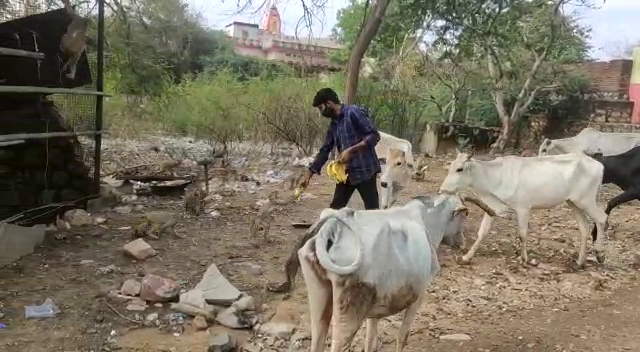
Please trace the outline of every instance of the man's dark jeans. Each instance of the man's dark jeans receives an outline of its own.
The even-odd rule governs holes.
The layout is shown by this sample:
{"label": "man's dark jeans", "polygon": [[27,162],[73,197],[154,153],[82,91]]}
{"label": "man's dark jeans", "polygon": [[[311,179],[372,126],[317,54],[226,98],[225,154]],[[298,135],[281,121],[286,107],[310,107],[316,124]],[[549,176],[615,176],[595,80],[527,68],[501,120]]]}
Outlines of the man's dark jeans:
{"label": "man's dark jeans", "polygon": [[364,202],[365,209],[379,209],[379,199],[377,185],[377,178],[375,173],[370,179],[361,182],[356,185],[351,185],[349,182],[336,184],[333,199],[330,205],[330,208],[335,209],[340,209],[347,206],[348,202],[356,189]]}

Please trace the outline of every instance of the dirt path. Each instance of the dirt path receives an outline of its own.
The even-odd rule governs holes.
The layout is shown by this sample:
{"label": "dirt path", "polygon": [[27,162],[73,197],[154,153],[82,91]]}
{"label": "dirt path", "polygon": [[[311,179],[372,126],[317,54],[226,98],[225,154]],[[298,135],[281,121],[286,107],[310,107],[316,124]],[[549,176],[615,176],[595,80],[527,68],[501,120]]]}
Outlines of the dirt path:
{"label": "dirt path", "polygon": [[[0,321],[7,326],[0,330],[0,351],[149,351],[202,352],[207,346],[207,332],[195,332],[187,321],[185,332],[176,338],[166,327],[165,316],[171,312],[168,306],[151,307],[142,313],[128,312],[122,303],[112,302],[115,308],[128,317],[158,313],[161,323],[158,327],[140,328],[115,315],[102,299],[105,292],[119,288],[124,280],[151,273],[174,279],[188,290],[196,284],[209,264],[215,262],[226,277],[239,289],[253,295],[265,317],[279,306],[284,297],[265,291],[266,284],[282,279],[282,265],[302,232],[291,227],[290,222],[313,219],[330,201],[333,186],[325,177],[314,179],[309,190],[313,197],[280,210],[275,217],[268,240],[251,238],[248,230],[256,200],[265,196],[272,188],[260,189],[256,195],[246,192],[221,196],[216,202],[219,218],[179,219],[178,232],[186,238],[167,236],[149,242],[160,254],[140,263],[122,255],[121,247],[131,239],[131,228],[140,222],[145,212],[155,209],[180,213],[181,200],[162,198],[139,199],[132,212],[124,215],[109,211],[99,214],[108,220],[101,226],[73,229],[67,233],[47,237],[43,248],[12,266],[0,269]],[[540,266],[524,269],[515,263],[515,221],[508,219],[498,219],[491,234],[475,256],[471,266],[458,266],[453,259],[456,253],[444,247],[439,253],[443,268],[416,317],[407,351],[466,351],[640,351],[640,305],[638,301],[637,272],[628,265],[640,248],[640,239],[636,235],[640,219],[635,203],[617,208],[612,215],[613,224],[607,244],[607,264],[599,268],[590,264],[585,271],[573,272],[565,265],[574,256],[578,238],[576,225],[567,207],[533,213],[530,229],[530,255],[540,261]],[[402,192],[400,204],[416,194],[434,194],[444,175],[441,161],[433,160],[426,183],[414,183]],[[41,302],[51,296],[63,312],[53,319],[24,320],[24,306]],[[298,278],[298,285],[287,301],[293,308],[294,323],[304,330],[308,320],[304,283]],[[381,320],[380,329],[384,351],[392,351],[399,316]],[[465,228],[468,242],[474,240],[481,216],[477,209],[472,209]],[[473,340],[465,342],[439,341],[438,336],[452,333],[468,333]],[[264,351],[287,351],[288,342],[266,343]],[[251,332],[231,331],[239,340],[256,339]],[[353,207],[362,207],[358,196],[354,194]],[[361,346],[361,330],[355,342],[356,350]],[[617,190],[603,192],[606,200]]]}
{"label": "dirt path", "polygon": [[597,352],[640,351],[640,303],[640,286],[630,285],[615,292],[613,300],[601,299],[569,304],[561,310],[547,309],[536,311],[502,315],[498,313],[493,317],[485,320],[475,319],[470,322],[462,320],[456,322],[460,330],[469,332],[473,339],[467,342],[442,341],[424,337],[422,333],[414,331],[414,335],[410,337],[408,351],[421,351],[428,345],[430,351],[455,352],[480,351],[505,352],[518,351],[544,352],[551,351],[592,351]]}

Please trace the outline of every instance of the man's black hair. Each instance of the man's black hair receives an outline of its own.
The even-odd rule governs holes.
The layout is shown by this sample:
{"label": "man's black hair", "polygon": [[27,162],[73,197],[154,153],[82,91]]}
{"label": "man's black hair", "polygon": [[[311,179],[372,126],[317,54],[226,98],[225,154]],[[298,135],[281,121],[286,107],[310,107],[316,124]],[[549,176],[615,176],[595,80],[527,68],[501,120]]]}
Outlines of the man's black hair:
{"label": "man's black hair", "polygon": [[313,107],[317,107],[322,104],[325,104],[330,101],[336,104],[340,104],[340,101],[337,94],[333,89],[329,88],[321,88],[316,94],[313,100]]}

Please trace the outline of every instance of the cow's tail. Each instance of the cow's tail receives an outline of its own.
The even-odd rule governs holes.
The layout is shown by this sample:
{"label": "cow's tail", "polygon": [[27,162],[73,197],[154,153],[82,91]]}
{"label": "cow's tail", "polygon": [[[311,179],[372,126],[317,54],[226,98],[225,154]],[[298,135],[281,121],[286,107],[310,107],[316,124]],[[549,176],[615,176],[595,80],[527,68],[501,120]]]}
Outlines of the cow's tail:
{"label": "cow's tail", "polygon": [[[334,220],[330,227],[325,225],[321,232],[320,230],[315,238],[316,255],[321,265],[327,270],[339,275],[348,275],[354,273],[361,265],[363,258],[362,246],[358,235],[350,225],[345,220],[340,217],[341,214],[337,214],[325,218],[325,222],[329,220]],[[356,259],[352,264],[345,266],[338,266],[330,257],[328,251],[328,244],[331,236],[336,230],[338,226],[338,223],[342,223],[356,239]],[[319,226],[316,228],[320,229],[324,226]]]}
{"label": "cow's tail", "polygon": [[[330,219],[336,218],[330,216],[322,219],[312,226],[297,243],[292,250],[289,257],[284,266],[286,281],[279,284],[271,284],[267,286],[267,289],[272,292],[282,293],[291,291],[293,289],[295,282],[295,278],[300,268],[300,261],[298,256],[298,252],[307,242],[315,237],[326,222]],[[325,246],[325,253],[326,251],[326,244]]]}

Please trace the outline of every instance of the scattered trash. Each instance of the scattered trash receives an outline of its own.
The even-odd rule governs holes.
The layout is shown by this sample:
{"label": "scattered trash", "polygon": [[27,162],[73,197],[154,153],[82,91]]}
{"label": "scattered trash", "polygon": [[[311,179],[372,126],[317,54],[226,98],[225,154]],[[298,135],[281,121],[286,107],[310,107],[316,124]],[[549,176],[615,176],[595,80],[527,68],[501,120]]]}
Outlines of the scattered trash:
{"label": "scattered trash", "polygon": [[185,314],[179,313],[171,313],[166,316],[166,317],[170,325],[183,325],[187,317]]}
{"label": "scattered trash", "polygon": [[118,270],[118,268],[114,265],[110,265],[108,266],[99,268],[96,270],[98,274],[105,275],[111,274]]}
{"label": "scattered trash", "polygon": [[0,330],[2,328],[6,328],[6,325],[2,323],[0,323]]}
{"label": "scattered trash", "polygon": [[60,309],[56,305],[51,298],[46,298],[42,305],[29,306],[25,306],[25,319],[36,318],[46,318],[53,317],[59,313],[60,313]]}

